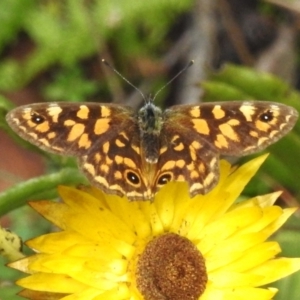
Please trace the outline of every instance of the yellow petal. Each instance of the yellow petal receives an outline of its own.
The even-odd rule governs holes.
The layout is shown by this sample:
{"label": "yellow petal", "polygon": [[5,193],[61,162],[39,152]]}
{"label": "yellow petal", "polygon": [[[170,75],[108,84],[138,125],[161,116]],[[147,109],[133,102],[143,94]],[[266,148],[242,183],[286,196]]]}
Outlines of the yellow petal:
{"label": "yellow petal", "polygon": [[35,270],[31,269],[31,263],[37,260],[37,256],[36,255],[32,255],[34,256],[26,257],[24,258],[8,264],[9,267],[22,271],[22,272],[30,274],[35,273]]}
{"label": "yellow petal", "polygon": [[61,300],[65,295],[66,294],[60,293],[56,293],[40,291],[35,291],[27,289],[25,289],[18,293],[18,295],[27,299],[36,300]]}
{"label": "yellow petal", "polygon": [[233,198],[232,202],[238,198],[238,197],[241,193],[246,185],[258,170],[259,168],[266,159],[268,155],[269,154],[265,154],[258,157],[246,163],[241,166],[229,176],[226,180],[226,187],[224,184],[223,190],[224,188],[223,192],[230,191],[230,198]]}
{"label": "yellow petal", "polygon": [[258,281],[256,285],[257,286],[268,284],[268,283],[273,282],[289,275],[299,270],[300,270],[300,258],[276,258],[278,259],[271,260],[264,263],[256,267],[249,271],[249,273],[255,274],[257,275],[261,275],[262,279],[262,280]]}
{"label": "yellow petal", "polygon": [[68,212],[68,207],[64,204],[45,200],[43,201],[39,201],[29,202],[30,206],[32,207],[45,218],[60,228],[64,230],[67,229],[66,224],[64,220],[64,212]]}
{"label": "yellow petal", "polygon": [[162,223],[156,208],[153,202],[149,203],[150,202],[144,202],[140,204],[141,209],[143,210],[144,214],[148,215],[148,221],[151,227],[151,233],[154,237],[155,236],[162,234],[164,232],[164,228],[163,223]]}
{"label": "yellow petal", "polygon": [[245,251],[251,251],[251,248],[263,242],[266,238],[263,233],[250,233],[252,234],[247,234],[240,236],[241,235],[236,235],[223,241],[216,243],[215,247],[205,254],[206,263],[206,267],[208,271],[212,271],[228,264],[238,259],[243,256]]}
{"label": "yellow petal", "polygon": [[[131,294],[128,288],[125,284],[120,284],[120,286],[112,290],[106,292],[94,298],[93,300],[121,300],[130,299],[134,300],[133,296],[132,298],[131,295]],[[140,300],[142,300],[141,298]]]}
{"label": "yellow petal", "polygon": [[281,191],[277,191],[269,194],[258,196],[252,198],[244,201],[242,201],[232,206],[233,207],[229,210],[232,210],[243,207],[247,207],[258,206],[262,208],[267,207],[274,205],[274,204],[278,198],[282,193]]}
{"label": "yellow petal", "polygon": [[58,293],[76,293],[84,290],[87,286],[65,275],[55,274],[51,274],[37,273],[39,274],[34,274],[27,277],[21,279],[17,281],[17,284],[25,288],[30,289],[41,291],[47,291],[52,292],[54,291]]}
{"label": "yellow petal", "polygon": [[[109,261],[122,258],[122,254],[114,249],[114,248],[110,246],[112,245],[100,243],[102,244],[97,244],[91,242],[87,243],[82,243],[74,245],[72,245],[67,249],[61,252],[65,255],[69,257],[77,257],[88,258],[88,259],[92,258],[96,260],[100,260]],[[103,253],[107,253],[106,254],[104,258]]]}
{"label": "yellow petal", "polygon": [[[157,201],[153,202],[153,206],[154,205],[159,218],[162,225],[165,231],[169,230],[171,222],[172,222],[174,215],[174,200],[178,195],[176,194],[181,192],[177,189],[178,185],[174,184],[174,182],[170,182],[167,187],[165,185],[157,195],[158,199],[163,199],[163,201]],[[185,188],[185,192],[187,192]]]}
{"label": "yellow petal", "polygon": [[281,248],[277,242],[264,242],[266,243],[259,244],[253,247],[248,251],[244,252],[244,254],[239,258],[237,260],[230,263],[226,265],[226,270],[238,272],[244,272],[261,264],[269,260],[274,258],[277,254],[281,252]]}
{"label": "yellow petal", "polygon": [[240,231],[244,228],[249,226],[249,225],[259,221],[261,218],[263,213],[260,207],[252,207],[250,208],[243,208],[229,212],[218,219],[208,224],[204,229],[199,232],[196,231],[196,228],[192,227],[188,236],[192,240],[200,240],[198,246],[197,244],[198,249],[201,249],[201,253],[205,254],[220,241],[224,240],[227,238]]}
{"label": "yellow petal", "polygon": [[264,232],[266,235],[266,237],[269,237],[271,233],[270,226],[275,221],[283,215],[283,209],[278,206],[273,206],[271,207],[267,207],[262,209],[262,214],[260,220],[241,230],[239,233],[242,234],[254,232]]}
{"label": "yellow petal", "polygon": [[61,252],[68,248],[81,243],[85,243],[90,242],[90,239],[86,239],[85,237],[75,232],[69,233],[71,232],[62,231],[60,232],[51,233],[37,237],[26,242],[27,246],[37,251],[50,254],[52,253]]}
{"label": "yellow petal", "polygon": [[210,281],[213,282],[214,286],[219,287],[231,288],[244,287],[256,286],[256,282],[262,278],[262,275],[245,273],[232,272],[225,270],[222,271],[210,273],[209,278]]}
{"label": "yellow petal", "polygon": [[[98,231],[104,231],[110,233],[117,238],[125,241],[131,244],[136,238],[134,234],[126,224],[103,205],[94,197],[84,192],[72,189],[73,188],[60,187],[59,192],[67,204],[72,207],[72,211],[64,213],[64,217],[70,227],[84,235],[86,234],[84,230],[87,229],[96,237]],[[80,218],[76,216],[77,214],[82,216]]]}
{"label": "yellow petal", "polygon": [[88,288],[84,290],[81,292],[77,292],[79,293],[69,295],[62,298],[59,300],[94,300],[97,295],[100,295],[98,294],[103,292],[93,288]]}
{"label": "yellow petal", "polygon": [[273,288],[266,289],[258,288],[244,287],[242,288],[232,288],[228,289],[208,288],[203,295],[202,295],[200,299],[203,300],[258,300],[268,300],[273,299],[273,298],[277,292],[277,290]]}
{"label": "yellow petal", "polygon": [[298,208],[287,208],[285,209],[284,209],[281,215],[273,222],[266,228],[265,229],[266,233],[267,231],[269,236],[271,235],[279,229],[287,220],[294,212],[298,210]]}

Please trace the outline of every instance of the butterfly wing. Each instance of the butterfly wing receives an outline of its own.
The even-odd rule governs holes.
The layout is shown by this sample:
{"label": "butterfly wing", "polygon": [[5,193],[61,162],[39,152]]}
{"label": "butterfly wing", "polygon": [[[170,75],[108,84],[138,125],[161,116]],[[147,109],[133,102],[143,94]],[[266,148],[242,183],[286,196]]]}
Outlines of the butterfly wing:
{"label": "butterfly wing", "polygon": [[297,111],[293,108],[281,104],[261,101],[249,102],[233,101],[235,102],[226,102],[206,103],[199,105],[188,105],[174,106],[164,112],[164,124],[162,130],[161,155],[158,162],[156,180],[154,184],[158,185],[163,176],[172,175],[172,180],[179,181],[187,181],[189,184],[191,197],[199,193],[204,194],[211,190],[218,181],[219,175],[219,155],[242,156],[261,150],[276,141],[293,128],[298,116]]}
{"label": "butterfly wing", "polygon": [[66,155],[71,155],[78,156],[87,153],[95,140],[100,137],[109,141],[111,133],[116,131],[126,118],[133,119],[133,114],[129,108],[111,104],[85,103],[65,103],[37,103],[18,107],[9,112],[6,117],[8,123],[21,137],[35,145],[49,152]]}
{"label": "butterfly wing", "polygon": [[135,115],[130,108],[118,105],[93,103],[39,103],[17,107],[7,114],[7,121],[14,130],[23,138],[47,151],[59,154],[77,156],[80,166],[92,183],[107,192],[122,196],[127,195],[130,199],[143,198],[146,190],[145,184],[141,174],[140,168],[142,164],[140,152],[140,143],[139,130]]}
{"label": "butterfly wing", "polygon": [[160,154],[157,165],[157,171],[153,186],[156,193],[167,181],[180,181],[189,183],[190,194],[192,197],[200,193],[205,194],[211,190],[219,180],[219,169],[218,152],[205,139],[199,138],[199,135],[193,130],[187,127],[175,126],[177,127],[172,126],[172,122],[166,121],[162,128]]}
{"label": "butterfly wing", "polygon": [[204,139],[220,154],[232,156],[238,156],[247,155],[262,150],[282,137],[294,127],[298,117],[298,112],[292,107],[277,103],[262,101],[245,102],[241,101],[234,101],[230,102],[224,102],[204,103],[200,105],[192,105],[174,106],[165,112],[167,122],[176,122],[195,131],[200,138]]}

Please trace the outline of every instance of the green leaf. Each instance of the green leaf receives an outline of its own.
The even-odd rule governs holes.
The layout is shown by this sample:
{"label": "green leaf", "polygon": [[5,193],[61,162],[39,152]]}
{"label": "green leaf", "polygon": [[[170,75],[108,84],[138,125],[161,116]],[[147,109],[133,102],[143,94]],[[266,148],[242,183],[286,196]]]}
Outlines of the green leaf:
{"label": "green leaf", "polygon": [[204,89],[205,93],[203,99],[206,101],[217,101],[220,99],[224,101],[226,100],[230,101],[235,100],[247,100],[252,99],[250,95],[245,93],[240,89],[230,84],[222,82],[208,81],[202,81],[200,86]]}
{"label": "green leaf", "polygon": [[44,88],[44,93],[49,101],[62,101],[66,100],[72,102],[82,101],[86,101],[91,98],[91,95],[96,93],[98,89],[99,84],[91,80],[85,79],[81,71],[78,67],[73,67],[71,68],[65,69],[60,73],[59,73],[55,79],[55,81]]}
{"label": "green leaf", "polygon": [[24,19],[26,18],[27,14],[32,8],[34,4],[35,0],[21,0],[23,1],[15,0],[1,0],[0,18],[1,22],[0,39],[0,53],[7,43],[12,41],[21,29],[23,25]]}
{"label": "green leaf", "polygon": [[260,100],[279,101],[283,97],[287,97],[289,90],[289,86],[277,77],[273,75],[268,73],[258,72],[251,68],[227,64],[222,70],[222,71],[212,75],[212,80],[218,82],[222,82],[232,86],[238,89],[251,96],[255,99]]}

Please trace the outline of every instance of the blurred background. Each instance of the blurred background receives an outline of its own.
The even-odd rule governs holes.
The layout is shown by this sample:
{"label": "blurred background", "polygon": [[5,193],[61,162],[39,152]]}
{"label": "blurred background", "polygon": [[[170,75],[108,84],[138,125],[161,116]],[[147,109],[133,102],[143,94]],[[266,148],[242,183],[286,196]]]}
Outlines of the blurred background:
{"label": "blurred background", "polygon": [[[154,101],[163,108],[176,104],[198,103],[202,101],[263,100],[280,102],[293,106],[300,111],[300,70],[299,66],[300,0],[267,0],[163,0],[124,0],[120,1],[106,0],[0,0],[0,221],[2,226],[10,229],[26,240],[38,234],[52,230],[51,225],[25,205],[28,200],[55,198],[57,184],[78,184],[85,181],[84,176],[78,171],[74,159],[47,154],[17,137],[8,127],[5,121],[5,115],[12,107],[36,102],[63,101],[74,101],[113,102],[138,108],[144,103],[141,95],[104,65],[101,61],[103,57],[145,94],[154,93],[169,80],[191,60],[195,60],[194,65],[164,89]],[[266,151],[271,153],[266,163],[244,192],[245,197],[281,190],[283,194],[277,203],[284,207],[300,205],[300,122],[293,131]],[[296,213],[274,238],[279,241],[283,249],[283,256],[300,256],[300,215]],[[5,267],[5,258],[0,259],[0,299],[22,299],[14,294],[18,289],[12,282],[21,275]],[[300,274],[296,274],[273,285],[281,289],[275,299],[299,300]],[[252,158],[247,157],[235,162],[241,163]]]}

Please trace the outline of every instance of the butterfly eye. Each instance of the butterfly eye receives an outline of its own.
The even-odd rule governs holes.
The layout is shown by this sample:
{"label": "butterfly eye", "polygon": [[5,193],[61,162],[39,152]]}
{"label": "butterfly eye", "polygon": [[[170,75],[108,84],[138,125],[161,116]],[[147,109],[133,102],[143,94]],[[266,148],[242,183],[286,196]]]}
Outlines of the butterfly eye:
{"label": "butterfly eye", "polygon": [[163,174],[158,178],[157,183],[159,185],[164,185],[170,181],[172,180],[172,174],[170,173],[167,173]]}
{"label": "butterfly eye", "polygon": [[259,119],[261,120],[259,121],[265,122],[267,122],[265,123],[269,122],[273,120],[273,115],[272,111],[268,110],[268,111],[260,115]]}
{"label": "butterfly eye", "polygon": [[135,172],[131,171],[126,171],[126,177],[130,184],[134,185],[135,186],[139,186],[140,184],[140,179],[139,177]]}
{"label": "butterfly eye", "polygon": [[31,116],[31,121],[36,124],[40,124],[44,122],[45,120],[45,118],[35,113],[34,112]]}

